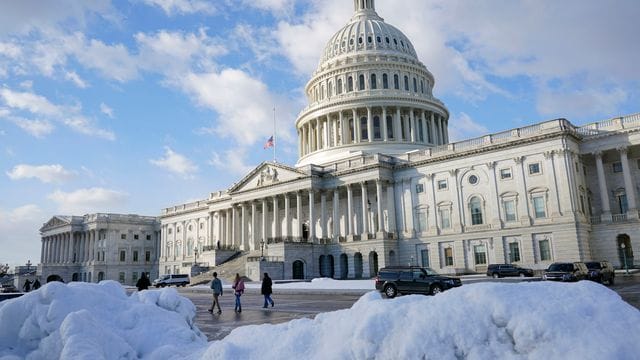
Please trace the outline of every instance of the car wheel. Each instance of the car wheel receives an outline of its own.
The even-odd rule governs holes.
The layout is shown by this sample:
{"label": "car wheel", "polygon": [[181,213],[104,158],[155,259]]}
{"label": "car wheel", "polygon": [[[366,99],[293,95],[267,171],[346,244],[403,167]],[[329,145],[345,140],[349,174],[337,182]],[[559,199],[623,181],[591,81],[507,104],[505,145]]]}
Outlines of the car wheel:
{"label": "car wheel", "polygon": [[498,278],[500,277],[498,273],[494,273],[493,272],[492,277],[497,279]]}
{"label": "car wheel", "polygon": [[384,291],[385,295],[389,298],[393,298],[397,295],[397,291],[395,287],[396,286],[391,285],[387,285],[384,289]]}
{"label": "car wheel", "polygon": [[440,285],[433,285],[431,288],[431,292],[430,290],[431,295],[435,295],[438,294],[442,292],[442,289]]}

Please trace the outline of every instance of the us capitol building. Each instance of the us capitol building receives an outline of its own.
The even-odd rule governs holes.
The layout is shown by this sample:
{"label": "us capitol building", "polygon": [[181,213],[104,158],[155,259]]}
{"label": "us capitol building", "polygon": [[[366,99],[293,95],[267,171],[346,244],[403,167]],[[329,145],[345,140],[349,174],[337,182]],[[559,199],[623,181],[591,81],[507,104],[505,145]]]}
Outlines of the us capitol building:
{"label": "us capitol building", "polygon": [[[633,248],[640,248],[637,194],[640,169],[640,113],[577,127],[565,119],[556,119],[450,144],[448,134],[449,110],[433,94],[434,76],[418,58],[411,41],[397,28],[388,24],[375,12],[375,0],[354,0],[355,12],[349,23],[333,35],[321,54],[320,64],[304,89],[309,103],[296,120],[299,158],[294,167],[265,161],[227,190],[216,191],[199,201],[162,209],[152,249],[159,274],[189,273],[194,264],[213,266],[233,256],[245,257],[248,277],[259,279],[260,271],[268,271],[276,278],[310,278],[314,277],[357,278],[374,276],[381,266],[407,264],[429,266],[441,273],[485,272],[488,263],[513,263],[541,270],[554,261],[607,259],[620,268],[625,254],[630,266],[634,263]],[[46,225],[43,230],[43,253],[50,237]],[[42,266],[46,270],[50,257],[43,256]],[[95,266],[92,261],[81,266]]]}

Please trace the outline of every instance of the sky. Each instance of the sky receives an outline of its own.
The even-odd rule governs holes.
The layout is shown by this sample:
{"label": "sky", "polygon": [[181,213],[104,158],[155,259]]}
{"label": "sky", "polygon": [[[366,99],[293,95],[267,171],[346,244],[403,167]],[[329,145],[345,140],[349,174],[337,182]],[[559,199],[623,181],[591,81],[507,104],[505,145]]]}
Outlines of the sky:
{"label": "sky", "polygon": [[[210,192],[227,189],[263,161],[273,161],[273,152],[262,148],[276,124],[276,159],[293,166],[297,159],[296,116],[307,104],[303,89],[317,65],[328,38],[348,22],[353,12],[352,0],[91,0],[23,0],[0,2],[0,250],[0,262],[14,265],[40,261],[39,227],[54,215],[81,215],[97,212],[130,213],[158,216],[162,208],[206,198]],[[377,0],[375,9],[386,21],[403,31],[412,41],[420,59],[436,77],[434,95],[445,102],[450,112],[450,136],[455,141],[561,117],[580,125],[640,111],[640,46],[636,38],[640,31],[640,3],[634,0],[513,1],[509,0]]]}

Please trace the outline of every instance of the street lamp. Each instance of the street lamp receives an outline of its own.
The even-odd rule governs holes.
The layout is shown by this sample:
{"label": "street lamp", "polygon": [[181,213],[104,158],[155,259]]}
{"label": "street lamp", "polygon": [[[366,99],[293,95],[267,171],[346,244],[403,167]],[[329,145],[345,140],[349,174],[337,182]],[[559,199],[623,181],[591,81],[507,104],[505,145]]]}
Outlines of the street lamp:
{"label": "street lamp", "polygon": [[194,266],[198,265],[197,264],[198,248],[197,246],[194,246]]}
{"label": "street lamp", "polygon": [[622,248],[624,263],[626,275],[629,275],[628,267],[627,263],[625,247],[626,249],[626,247],[625,243],[621,243],[620,246],[621,250]]}
{"label": "street lamp", "polygon": [[261,260],[264,260],[264,250],[265,244],[264,239],[261,239],[260,243],[261,249]]}

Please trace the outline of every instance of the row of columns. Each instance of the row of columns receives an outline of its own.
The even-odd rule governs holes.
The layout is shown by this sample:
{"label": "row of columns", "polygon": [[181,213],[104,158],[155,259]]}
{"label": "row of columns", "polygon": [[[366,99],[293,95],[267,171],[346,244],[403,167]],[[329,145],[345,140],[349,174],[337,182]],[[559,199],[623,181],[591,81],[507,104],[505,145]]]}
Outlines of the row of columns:
{"label": "row of columns", "polygon": [[[620,147],[616,149],[620,155],[620,161],[622,166],[623,178],[625,186],[625,194],[627,198],[628,208],[628,213],[637,215],[638,210],[637,207],[635,186],[632,177],[628,157],[628,147]],[[602,221],[612,221],[609,193],[605,175],[602,157],[602,151],[597,151],[592,154],[595,156],[598,182],[602,207],[602,212],[601,217]]]}
{"label": "row of columns", "polygon": [[[400,142],[400,141],[435,145],[442,145],[448,143],[448,119],[441,114],[421,109],[413,109],[403,113],[401,108],[395,108],[395,111],[387,111],[387,107],[382,107],[380,112],[373,113],[372,107],[366,107],[366,117],[356,109],[346,112],[342,111],[311,119],[305,123],[298,129],[299,147],[299,156],[301,157],[316,151],[345,145],[380,141],[387,142],[391,141]],[[379,137],[375,137],[374,116],[379,118]],[[361,120],[362,116],[366,118],[366,138],[364,138]],[[388,116],[392,124],[390,130],[387,124]]]}
{"label": "row of columns", "polygon": [[[347,213],[341,213],[340,198],[340,191],[342,187],[329,190],[317,190],[299,191],[295,193],[295,200],[288,194],[279,195],[234,205],[230,208],[215,211],[212,217],[218,219],[218,224],[216,238],[219,245],[225,247],[236,247],[246,250],[258,250],[262,239],[266,242],[270,238],[296,238],[301,239],[303,235],[303,224],[308,221],[308,241],[330,238],[337,241],[340,236],[345,236],[349,239],[356,235],[361,235],[363,239],[370,233],[394,232],[391,220],[385,229],[383,218],[384,207],[383,193],[385,184],[380,180],[375,180],[376,190],[377,206],[375,210],[378,220],[376,228],[369,228],[372,221],[369,205],[369,191],[367,182],[358,183],[345,185],[347,197]],[[354,190],[360,190],[362,206],[361,213],[355,215],[354,204]],[[387,201],[393,204],[394,200],[393,185],[387,182],[386,187]],[[308,196],[307,219],[302,219],[303,205],[303,196]],[[340,230],[340,220],[343,215],[346,216],[344,235]],[[280,214],[283,210],[285,227],[281,227]],[[258,232],[258,216],[261,216],[261,228]],[[332,227],[328,227],[330,217],[332,221]],[[330,199],[332,206],[326,206]],[[317,229],[315,224],[319,221],[320,225]],[[316,195],[319,194],[319,204]]]}
{"label": "row of columns", "polygon": [[41,263],[82,263],[95,260],[95,251],[97,238],[99,235],[99,230],[88,230],[90,231],[72,232],[67,232],[43,237],[41,247]]}

